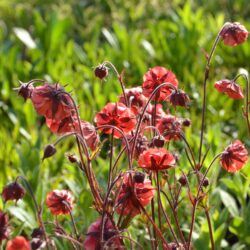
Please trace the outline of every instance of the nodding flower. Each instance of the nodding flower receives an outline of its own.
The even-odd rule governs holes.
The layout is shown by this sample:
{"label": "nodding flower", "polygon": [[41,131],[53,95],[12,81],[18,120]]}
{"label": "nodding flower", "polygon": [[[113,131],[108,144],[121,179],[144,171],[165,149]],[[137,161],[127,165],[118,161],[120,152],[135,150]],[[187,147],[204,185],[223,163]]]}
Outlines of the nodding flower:
{"label": "nodding flower", "polygon": [[[154,67],[144,74],[142,87],[143,89],[143,93],[146,97],[150,97],[150,96],[157,87],[163,83],[169,83],[176,87],[178,86],[178,81],[174,73],[171,71],[163,67],[157,66],[155,67]],[[171,88],[168,86],[163,86],[156,94],[153,100],[156,100],[160,102],[166,100],[171,93]]]}
{"label": "nodding flower", "polygon": [[224,151],[221,155],[220,158],[220,163],[221,165],[226,171],[231,172],[235,172],[241,169],[246,163],[248,159],[248,152],[245,147],[241,142],[240,140],[236,140],[236,141],[230,144]]}
{"label": "nodding flower", "polygon": [[67,190],[53,190],[47,194],[46,200],[46,204],[53,215],[69,214],[72,211],[73,207],[73,200],[71,192]]}
{"label": "nodding flower", "polygon": [[36,87],[33,89],[31,97],[32,102],[38,114],[43,116],[47,119],[51,119],[59,121],[67,117],[71,116],[73,111],[74,111],[74,106],[72,101],[68,94],[65,92],[64,88],[57,84],[49,85],[51,84],[44,84],[44,85]]}
{"label": "nodding flower", "polygon": [[175,157],[164,148],[150,148],[147,150],[143,151],[143,152],[140,156],[138,161],[139,167],[140,167],[147,170],[158,171],[165,170],[169,168],[174,166],[176,162]]}
{"label": "nodding flower", "polygon": [[241,44],[247,40],[249,32],[247,30],[244,26],[237,22],[232,22],[234,23],[228,22],[226,22],[220,33],[220,36],[223,41],[225,45],[232,46],[236,46]]}
{"label": "nodding flower", "polygon": [[[130,133],[135,127],[136,122],[136,118],[135,115],[130,108],[126,107],[123,103],[108,103],[101,111],[96,114],[95,119],[97,126],[108,125],[112,125],[122,130],[126,135]],[[106,134],[111,134],[113,129],[111,128],[102,128],[101,131]],[[114,129],[114,136],[115,138],[119,138],[122,136],[119,131],[118,131]]]}
{"label": "nodding flower", "polygon": [[[100,217],[99,219],[90,225],[87,232],[85,240],[83,245],[85,250],[99,250],[103,248],[101,248],[101,232],[102,220]],[[104,224],[103,236],[103,240],[102,244],[107,247],[103,249],[110,249],[121,250],[125,249],[125,248],[122,243],[118,236],[114,237],[115,236],[119,233],[115,229],[112,223],[109,219],[105,219]]]}
{"label": "nodding flower", "polygon": [[146,178],[146,175],[140,172],[125,172],[123,178],[122,182],[117,185],[119,186],[121,185],[117,198],[116,203],[116,211],[118,214],[127,215],[133,217],[141,213],[141,206],[144,207],[148,205],[153,197],[155,192],[155,188],[152,185],[150,180]]}

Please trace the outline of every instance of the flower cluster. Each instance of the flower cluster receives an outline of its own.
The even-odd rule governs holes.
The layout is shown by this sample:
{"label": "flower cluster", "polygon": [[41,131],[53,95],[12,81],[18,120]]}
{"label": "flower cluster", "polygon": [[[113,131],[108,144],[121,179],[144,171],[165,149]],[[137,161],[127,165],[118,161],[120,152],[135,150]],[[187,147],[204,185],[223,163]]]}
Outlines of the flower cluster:
{"label": "flower cluster", "polygon": [[[179,83],[176,76],[171,70],[161,66],[157,66],[150,69],[144,74],[142,86],[126,89],[123,82],[123,78],[112,63],[105,62],[94,69],[94,75],[103,81],[109,74],[109,66],[113,69],[122,88],[123,94],[117,97],[117,101],[107,103],[100,111],[95,114],[94,122],[96,126],[80,118],[77,106],[71,95],[58,83],[50,84],[42,80],[32,80],[27,83],[22,83],[17,93],[26,100],[30,99],[37,113],[45,118],[47,126],[51,132],[61,136],[56,142],[45,147],[43,160],[54,155],[57,151],[56,147],[58,143],[68,136],[75,136],[79,157],[74,154],[67,154],[68,161],[77,166],[86,179],[93,199],[93,208],[97,211],[99,218],[87,228],[85,235],[81,236],[78,231],[78,220],[74,221],[75,211],[75,204],[72,193],[66,189],[55,189],[47,193],[45,201],[45,208],[39,206],[31,187],[24,177],[19,176],[16,181],[5,186],[2,192],[2,198],[5,203],[22,199],[28,190],[35,205],[38,222],[38,227],[34,229],[31,235],[31,239],[22,233],[17,236],[11,234],[7,213],[0,211],[0,246],[6,239],[6,250],[13,250],[48,249],[56,247],[51,236],[67,239],[75,250],[79,247],[87,250],[108,249],[126,249],[127,243],[132,245],[133,241],[129,233],[125,234],[129,223],[136,217],[146,218],[145,226],[148,230],[153,249],[191,249],[196,210],[199,204],[207,214],[209,226],[211,245],[214,246],[209,215],[209,205],[204,197],[209,197],[206,188],[210,184],[208,173],[218,158],[222,167],[228,172],[233,173],[243,168],[248,160],[248,152],[241,140],[235,140],[221,153],[216,156],[204,171],[206,155],[202,156],[202,152],[206,103],[205,95],[202,110],[202,127],[200,133],[200,148],[198,156],[185,136],[185,127],[189,127],[192,123],[189,119],[180,117],[174,114],[178,107],[185,110],[189,107],[191,101],[187,93],[178,88]],[[237,23],[226,23],[218,34],[215,44],[208,60],[205,77],[204,89],[205,93],[210,61],[218,42],[223,39],[225,45],[236,46],[247,40],[248,33],[244,26]],[[241,86],[236,83],[238,76],[232,80],[225,79],[215,82],[214,86],[218,91],[226,94],[232,99],[246,99],[245,116],[250,130],[248,114],[249,106],[248,93],[244,95]],[[181,200],[181,192],[184,187],[188,189],[186,193],[192,209],[192,216],[188,240],[180,227],[177,209]],[[110,146],[108,154],[110,164],[107,178],[106,191],[104,183],[100,184],[93,169],[92,163],[100,150],[105,149]],[[48,210],[57,220],[44,223],[42,214],[44,208]],[[169,209],[173,213],[178,233],[182,242],[179,242],[168,215]],[[71,220],[72,232],[67,232],[60,222],[61,217]],[[186,157],[191,169],[188,173],[182,166],[180,157]],[[178,154],[176,144],[184,143],[184,149]],[[102,147],[106,139],[105,137],[111,137],[111,143],[107,146]],[[17,182],[21,179],[26,182],[27,191]],[[172,235],[165,237],[164,229],[166,225]],[[51,234],[47,234],[47,225],[53,227]],[[162,202],[162,193],[167,201]],[[98,130],[105,136],[99,136]],[[172,236],[171,243],[166,242]],[[104,137],[103,143],[98,142]],[[191,189],[190,185],[197,185]],[[244,76],[247,81],[248,90],[248,78]],[[34,85],[41,82],[40,86]],[[196,181],[192,180],[195,175]],[[169,207],[165,207],[167,202]]]}

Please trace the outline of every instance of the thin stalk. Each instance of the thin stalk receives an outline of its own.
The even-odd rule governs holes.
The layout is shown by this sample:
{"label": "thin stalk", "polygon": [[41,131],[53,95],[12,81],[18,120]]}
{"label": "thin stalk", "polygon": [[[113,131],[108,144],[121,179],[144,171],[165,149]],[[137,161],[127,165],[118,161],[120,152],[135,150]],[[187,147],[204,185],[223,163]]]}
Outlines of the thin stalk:
{"label": "thin stalk", "polygon": [[249,113],[249,80],[246,74],[242,73],[238,75],[234,78],[235,79],[232,81],[236,81],[239,77],[243,77],[245,79],[246,85],[246,105],[244,115],[246,118],[248,129],[249,135],[250,133],[250,128]]}
{"label": "thin stalk", "polygon": [[48,236],[47,235],[43,221],[41,216],[42,212],[41,208],[39,207],[37,202],[33,191],[31,186],[28,181],[27,181],[25,177],[21,176],[19,176],[16,178],[16,182],[20,179],[24,181],[29,192],[32,198],[36,211],[37,218],[39,225],[41,228],[43,232],[44,240],[45,238],[46,246],[47,250],[49,250],[50,249],[49,244]]}
{"label": "thin stalk", "polygon": [[129,107],[129,103],[125,92],[125,86],[123,82],[122,75],[120,74],[119,73],[116,68],[111,62],[107,61],[103,62],[102,65],[104,65],[104,66],[108,64],[109,65],[110,65],[112,69],[113,69],[117,76],[117,78],[119,82],[122,89],[123,94],[126,106]]}
{"label": "thin stalk", "polygon": [[207,208],[205,208],[205,213],[209,228],[209,232],[211,245],[211,249],[214,250],[215,250],[215,247],[213,235],[213,230],[210,217],[209,212]]}
{"label": "thin stalk", "polygon": [[207,81],[209,77],[210,66],[211,60],[216,48],[218,43],[220,40],[220,33],[224,26],[223,26],[219,33],[218,33],[213,45],[210,53],[208,57],[205,69],[203,85],[203,98],[202,113],[201,130],[200,138],[199,155],[199,165],[201,161],[202,148],[203,142],[203,138],[205,126],[205,120],[206,102],[206,89]]}

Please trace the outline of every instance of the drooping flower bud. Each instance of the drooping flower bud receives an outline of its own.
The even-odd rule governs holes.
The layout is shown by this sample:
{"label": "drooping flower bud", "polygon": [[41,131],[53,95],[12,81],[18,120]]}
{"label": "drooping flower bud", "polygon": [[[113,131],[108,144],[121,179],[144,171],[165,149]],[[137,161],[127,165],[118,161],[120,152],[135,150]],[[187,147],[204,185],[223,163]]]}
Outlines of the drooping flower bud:
{"label": "drooping flower bud", "polygon": [[68,160],[72,163],[74,163],[78,162],[78,160],[75,154],[68,154],[67,156]]}
{"label": "drooping flower bud", "polygon": [[209,185],[209,180],[206,176],[202,184],[205,188],[206,187]]}
{"label": "drooping flower bud", "polygon": [[227,22],[220,33],[220,37],[221,37],[225,45],[232,46],[236,46],[241,44],[248,39],[248,34],[249,34],[247,30],[244,26],[237,22],[232,23],[228,22]]}
{"label": "drooping flower bud", "polygon": [[179,179],[179,183],[183,186],[185,186],[188,182],[187,177],[184,173]]}
{"label": "drooping flower bud", "polygon": [[183,119],[182,124],[183,126],[188,127],[191,125],[191,120],[189,119]]}
{"label": "drooping flower bud", "polygon": [[32,84],[26,83],[22,83],[21,81],[21,86],[18,88],[14,88],[14,90],[16,90],[18,94],[19,95],[23,97],[25,101],[29,98],[31,98],[31,95],[34,88]]}
{"label": "drooping flower bud", "polygon": [[145,178],[145,174],[140,172],[136,172],[133,177],[134,182],[139,183],[143,183]]}
{"label": "drooping flower bud", "polygon": [[161,148],[163,147],[165,142],[165,138],[164,137],[160,135],[161,136],[157,136],[153,137],[149,145],[149,147],[154,147]]}
{"label": "drooping flower bud", "polygon": [[7,202],[9,200],[14,200],[19,201],[17,200],[22,199],[25,194],[25,190],[21,185],[16,182],[13,182],[4,187],[3,192],[2,190],[2,195],[4,202]]}
{"label": "drooping flower bud", "polygon": [[178,106],[187,107],[189,105],[190,101],[189,97],[183,90],[177,89],[175,90],[173,90],[169,97],[169,102],[174,106]]}
{"label": "drooping flower bud", "polygon": [[100,64],[102,65],[97,66],[94,70],[94,72],[95,76],[102,80],[108,76],[108,68],[104,65]]}
{"label": "drooping flower bud", "polygon": [[54,145],[53,144],[49,144],[45,147],[44,152],[44,154],[42,160],[43,160],[52,156],[56,153],[56,149]]}

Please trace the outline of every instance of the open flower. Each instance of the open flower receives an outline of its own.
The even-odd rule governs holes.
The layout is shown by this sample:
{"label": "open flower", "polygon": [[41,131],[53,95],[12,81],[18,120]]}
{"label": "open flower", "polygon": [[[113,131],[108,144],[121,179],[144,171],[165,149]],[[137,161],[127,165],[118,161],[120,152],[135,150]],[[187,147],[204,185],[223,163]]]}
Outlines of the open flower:
{"label": "open flower", "polygon": [[73,104],[71,99],[70,98],[65,92],[64,88],[57,84],[49,85],[51,84],[44,84],[46,85],[39,86],[34,88],[32,92],[31,99],[34,106],[34,107],[39,115],[42,115],[49,119],[54,119],[59,121],[65,118],[70,116],[73,110]]}
{"label": "open flower", "polygon": [[[101,233],[102,219],[100,218],[89,226],[84,243],[84,249],[87,250],[94,250],[101,249],[101,244],[100,246],[101,240]],[[107,247],[103,249],[114,249],[118,250],[121,249],[125,249],[120,240],[119,237],[118,237],[114,237],[117,234],[117,232],[109,219],[104,220],[104,228],[103,235],[104,245]],[[113,239],[109,241],[109,239],[113,237]]]}
{"label": "open flower", "polygon": [[[143,81],[144,81],[142,86],[143,90],[143,94],[147,97],[149,97],[156,88],[163,83],[167,82],[170,83],[176,87],[178,86],[178,81],[174,73],[171,71],[163,67],[157,66],[148,71],[143,77]],[[170,87],[168,86],[164,86],[158,91],[153,99],[153,100],[162,101],[166,100],[167,98],[171,93]]]}
{"label": "open flower", "polygon": [[[140,87],[134,87],[136,88],[127,89],[125,90],[125,94],[127,98],[129,105],[135,114],[138,114],[145,105],[147,101],[147,99],[142,93],[142,88]],[[122,96],[124,95],[120,96],[119,101],[120,102],[124,104],[126,104],[124,96]]]}
{"label": "open flower", "polygon": [[17,236],[17,237],[13,239],[8,241],[6,246],[6,250],[31,250],[31,247],[29,241],[27,240],[22,236]]}
{"label": "open flower", "polygon": [[181,138],[182,128],[182,120],[177,118],[174,116],[170,115],[166,115],[166,116],[159,120],[159,122],[157,122],[156,126],[159,131],[164,137],[166,140],[167,141],[174,140],[178,140]]}
{"label": "open flower", "polygon": [[[122,103],[108,103],[101,111],[96,114],[95,119],[97,126],[107,125],[111,125],[115,126],[120,129],[126,134],[128,134],[134,129],[136,122],[135,116],[133,112],[127,107]],[[107,134],[111,134],[112,132],[112,128],[104,128],[100,130]],[[120,138],[121,134],[116,130],[114,130],[114,137],[116,138]]]}
{"label": "open flower", "polygon": [[158,171],[167,169],[175,165],[176,159],[175,161],[175,157],[164,148],[149,148],[148,150],[142,151],[144,152],[140,155],[138,163],[140,167],[141,167],[148,170]]}
{"label": "open flower", "polygon": [[227,22],[220,33],[220,37],[221,37],[225,45],[232,46],[236,46],[241,44],[248,39],[248,32],[246,28],[244,26],[237,22],[232,23],[228,22]]}
{"label": "open flower", "polygon": [[19,201],[17,200],[22,199],[25,194],[25,190],[21,185],[16,182],[13,182],[4,187],[3,192],[2,190],[2,195],[4,202],[8,201],[9,200],[14,200]]}
{"label": "open flower", "polygon": [[9,233],[8,222],[8,218],[7,214],[2,212],[1,210],[0,213],[0,247],[3,240],[8,238]]}
{"label": "open flower", "polygon": [[72,211],[73,207],[73,200],[71,192],[67,190],[53,190],[53,191],[48,193],[46,199],[46,204],[50,210],[50,211],[53,215],[68,214]]}
{"label": "open flower", "polygon": [[[46,119],[46,123],[47,125],[50,129],[52,133],[61,134],[63,134],[71,132],[75,132],[80,134],[80,128],[78,120],[76,116],[70,116],[72,117],[67,117],[59,121],[51,119]],[[84,139],[85,139],[88,146],[91,150],[95,150],[99,142],[99,137],[94,126],[90,123],[82,120],[80,120],[81,128],[83,133]]]}
{"label": "open flower", "polygon": [[155,190],[152,185],[150,180],[146,178],[145,174],[138,172],[128,172],[124,174],[124,175],[122,183],[121,188],[117,197],[116,204],[116,213],[124,215],[128,215],[132,217],[138,215],[136,214],[140,214],[141,210],[140,206],[144,207],[148,205],[153,197],[155,192]]}
{"label": "open flower", "polygon": [[236,140],[236,141],[232,143],[225,149],[220,158],[220,162],[221,166],[229,172],[235,172],[239,170],[244,166],[248,159],[248,152],[245,147],[241,142],[240,140]]}
{"label": "open flower", "polygon": [[234,99],[243,99],[244,97],[241,86],[238,85],[235,81],[226,79],[222,79],[224,80],[216,81],[214,85],[214,87],[219,91],[217,92],[222,92],[226,94],[230,97]]}

